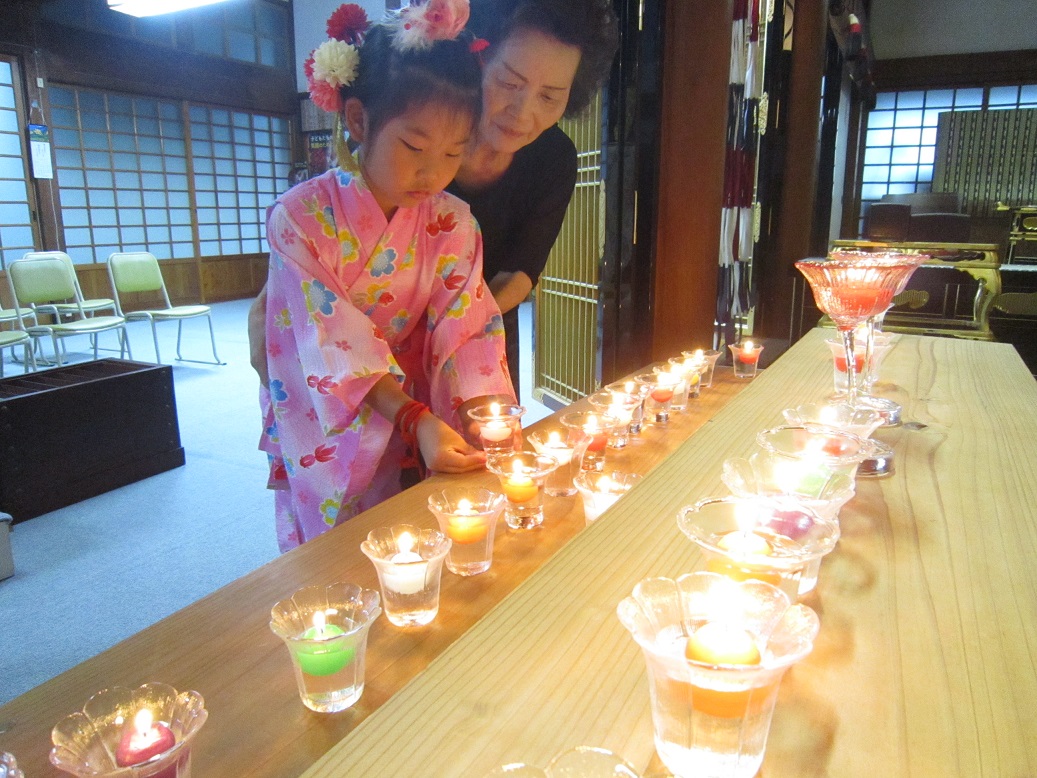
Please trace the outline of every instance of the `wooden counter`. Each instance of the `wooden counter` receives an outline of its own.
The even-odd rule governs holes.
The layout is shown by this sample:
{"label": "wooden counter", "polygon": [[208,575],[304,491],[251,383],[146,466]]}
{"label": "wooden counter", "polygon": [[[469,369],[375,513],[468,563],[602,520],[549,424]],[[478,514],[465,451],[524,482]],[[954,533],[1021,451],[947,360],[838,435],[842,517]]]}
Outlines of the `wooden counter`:
{"label": "wooden counter", "polygon": [[[501,519],[490,572],[464,579],[444,571],[440,614],[430,626],[406,630],[392,626],[383,616],[372,626],[367,657],[366,688],[360,701],[348,711],[330,715],[311,712],[300,703],[287,651],[268,626],[271,606],[300,587],[346,580],[377,589],[375,570],[358,546],[372,528],[405,522],[434,527],[436,521],[427,508],[427,494],[449,483],[461,482],[500,488],[496,477],[485,472],[463,476],[436,476],[291,552],[0,707],[0,751],[13,752],[28,777],[65,776],[49,764],[50,730],[63,716],[80,709],[91,695],[110,686],[134,687],[149,681],[160,681],[181,689],[196,689],[204,696],[209,716],[193,747],[193,771],[196,778],[273,777],[298,776],[416,675],[586,526],[579,498],[547,498],[545,526],[533,531],[509,531]],[[646,474],[749,384],[733,379],[729,369],[718,369],[713,387],[691,402],[691,413],[672,415],[667,429],[649,428],[625,450],[608,453],[609,466]],[[256,532],[273,532],[272,516],[256,516]],[[547,418],[529,429],[549,429],[558,424]]]}
{"label": "wooden counter", "polygon": [[[1037,385],[1012,348],[1001,344],[903,335],[885,361],[886,395],[905,403],[905,427],[879,434],[896,449],[896,474],[884,480],[864,481],[842,514],[843,538],[822,567],[817,591],[806,601],[821,615],[821,630],[811,656],[790,671],[783,683],[762,775],[768,776],[1037,776]],[[653,757],[647,682],[641,652],[615,616],[616,605],[644,576],[675,576],[696,568],[700,555],[675,527],[680,506],[721,492],[719,477],[722,459],[751,452],[757,431],[779,423],[783,407],[822,398],[830,389],[831,369],[822,333],[814,331],[796,345],[596,523],[584,531],[307,771],[307,778],[350,776],[478,776],[500,764],[521,760],[542,766],[557,752],[579,744],[607,747],[643,770]]]}

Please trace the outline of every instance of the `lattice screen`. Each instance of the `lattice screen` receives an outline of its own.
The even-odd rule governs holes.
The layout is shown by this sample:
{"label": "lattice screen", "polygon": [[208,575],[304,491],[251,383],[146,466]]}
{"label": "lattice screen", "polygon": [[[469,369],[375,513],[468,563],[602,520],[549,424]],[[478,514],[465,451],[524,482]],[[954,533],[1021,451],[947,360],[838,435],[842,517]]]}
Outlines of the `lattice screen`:
{"label": "lattice screen", "polygon": [[1017,109],[965,112],[949,112],[941,114],[939,118],[933,190],[957,192],[962,196],[964,210],[975,217],[993,217],[998,200],[1007,204],[1019,205],[1037,202],[1037,109]]}
{"label": "lattice screen", "polygon": [[533,390],[538,399],[552,398],[567,403],[593,392],[597,388],[599,343],[597,322],[599,269],[604,245],[604,195],[600,164],[601,107],[600,95],[582,120],[561,122],[563,129],[575,143],[579,156],[576,188],[559,235],[538,285],[536,303],[534,369]]}

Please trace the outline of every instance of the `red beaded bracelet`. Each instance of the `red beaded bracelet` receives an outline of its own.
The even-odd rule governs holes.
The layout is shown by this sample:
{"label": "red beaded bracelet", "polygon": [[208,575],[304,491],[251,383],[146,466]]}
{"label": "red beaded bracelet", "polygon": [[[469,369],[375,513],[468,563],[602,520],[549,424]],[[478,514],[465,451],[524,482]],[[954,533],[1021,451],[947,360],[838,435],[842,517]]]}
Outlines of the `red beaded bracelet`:
{"label": "red beaded bracelet", "polygon": [[417,426],[420,419],[425,413],[431,413],[430,409],[424,404],[415,400],[410,400],[400,407],[395,418],[395,425],[399,430],[404,443],[408,450],[407,456],[404,461],[404,466],[416,466],[420,477],[424,478],[426,474],[426,469],[420,453],[420,449],[417,438]]}

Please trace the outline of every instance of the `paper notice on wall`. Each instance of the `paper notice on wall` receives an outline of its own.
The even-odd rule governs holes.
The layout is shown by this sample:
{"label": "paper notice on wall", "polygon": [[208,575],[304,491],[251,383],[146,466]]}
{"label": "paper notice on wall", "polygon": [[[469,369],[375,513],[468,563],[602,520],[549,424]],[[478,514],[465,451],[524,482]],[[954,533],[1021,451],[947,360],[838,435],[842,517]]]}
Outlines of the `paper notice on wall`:
{"label": "paper notice on wall", "polygon": [[28,130],[33,176],[38,179],[53,179],[53,169],[48,127],[46,125],[30,124]]}

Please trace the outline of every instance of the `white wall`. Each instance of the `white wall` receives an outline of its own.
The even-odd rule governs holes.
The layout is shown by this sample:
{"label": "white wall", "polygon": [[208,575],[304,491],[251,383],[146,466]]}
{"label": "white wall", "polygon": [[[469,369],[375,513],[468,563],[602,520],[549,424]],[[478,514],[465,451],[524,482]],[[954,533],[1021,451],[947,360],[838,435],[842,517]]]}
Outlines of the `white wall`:
{"label": "white wall", "polygon": [[[307,85],[302,65],[309,53],[327,39],[326,24],[328,17],[342,4],[343,0],[294,0],[294,15],[297,86],[299,92],[307,92]],[[349,0],[362,6],[367,12],[369,19],[376,21],[381,20],[385,13],[386,5],[385,0]]]}
{"label": "white wall", "polygon": [[873,0],[870,15],[872,45],[877,59],[890,59],[939,55],[1037,49],[1037,0],[884,0]]}

